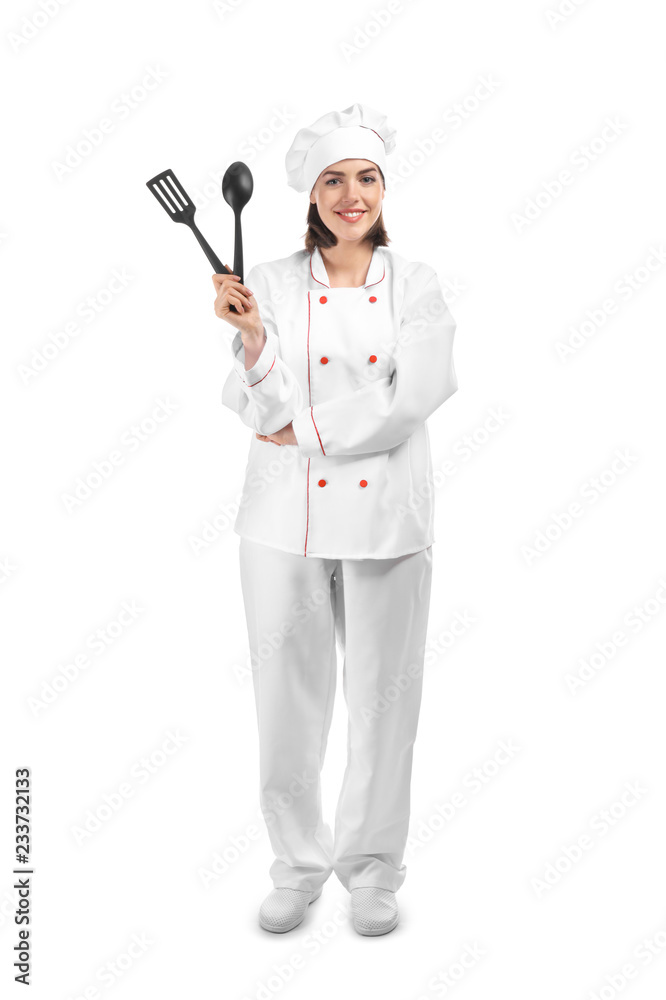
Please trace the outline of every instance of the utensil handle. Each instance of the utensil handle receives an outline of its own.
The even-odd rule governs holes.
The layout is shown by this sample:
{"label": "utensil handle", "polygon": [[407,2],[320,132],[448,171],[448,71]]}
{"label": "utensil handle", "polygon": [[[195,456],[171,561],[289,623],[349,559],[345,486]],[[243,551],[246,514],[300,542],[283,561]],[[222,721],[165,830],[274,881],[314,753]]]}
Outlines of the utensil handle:
{"label": "utensil handle", "polygon": [[232,273],[228,268],[224,266],[197,227],[193,220],[190,226],[209,261],[215,269],[215,273]]}
{"label": "utensil handle", "polygon": [[[210,263],[215,269],[216,274],[226,273],[230,274],[233,273],[219,259],[197,227],[193,220],[189,226],[192,230],[207,257]],[[239,311],[234,305],[230,304],[230,310],[239,315]]]}
{"label": "utensil handle", "polygon": [[235,235],[234,258],[234,273],[240,277],[241,283],[244,281],[243,274],[243,250],[242,241],[241,218],[240,211],[235,213]]}

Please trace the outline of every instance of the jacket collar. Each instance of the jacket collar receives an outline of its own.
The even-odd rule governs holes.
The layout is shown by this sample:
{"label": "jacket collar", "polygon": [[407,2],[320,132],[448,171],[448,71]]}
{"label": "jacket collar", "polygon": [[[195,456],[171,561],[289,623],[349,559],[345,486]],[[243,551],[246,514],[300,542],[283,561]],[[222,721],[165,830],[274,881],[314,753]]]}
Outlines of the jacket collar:
{"label": "jacket collar", "polygon": [[[330,287],[328,275],[326,269],[319,247],[315,247],[309,262],[310,274],[316,284]],[[381,248],[375,246],[364,287],[366,288],[383,280],[385,275],[385,265],[383,256],[380,252]]]}

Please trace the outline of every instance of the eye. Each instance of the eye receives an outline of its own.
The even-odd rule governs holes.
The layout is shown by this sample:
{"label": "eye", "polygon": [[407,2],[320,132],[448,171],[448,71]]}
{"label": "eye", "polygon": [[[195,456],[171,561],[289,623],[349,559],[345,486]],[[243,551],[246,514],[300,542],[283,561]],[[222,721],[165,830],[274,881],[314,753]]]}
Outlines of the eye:
{"label": "eye", "polygon": [[[326,181],[325,184],[327,186],[335,184],[341,179],[335,177]],[[368,180],[372,183],[376,183],[376,178],[372,175],[365,175],[361,180]]]}

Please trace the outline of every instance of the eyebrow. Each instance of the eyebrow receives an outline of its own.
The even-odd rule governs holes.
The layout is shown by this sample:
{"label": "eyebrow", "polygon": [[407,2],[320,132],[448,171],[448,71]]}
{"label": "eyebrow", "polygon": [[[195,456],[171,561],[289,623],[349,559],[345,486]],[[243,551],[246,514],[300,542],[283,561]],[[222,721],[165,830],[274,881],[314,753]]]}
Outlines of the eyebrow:
{"label": "eyebrow", "polygon": [[[362,169],[357,172],[357,176],[363,174],[367,174],[373,172],[377,173],[377,168],[371,167],[372,168]],[[339,176],[344,176],[344,172],[342,171],[326,170],[323,175],[331,174]]]}

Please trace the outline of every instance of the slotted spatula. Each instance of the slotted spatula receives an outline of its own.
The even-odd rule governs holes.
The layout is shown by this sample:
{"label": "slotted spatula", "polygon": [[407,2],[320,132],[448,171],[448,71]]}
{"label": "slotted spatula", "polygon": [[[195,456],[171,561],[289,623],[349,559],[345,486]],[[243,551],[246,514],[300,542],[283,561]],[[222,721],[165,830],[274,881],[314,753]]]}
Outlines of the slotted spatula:
{"label": "slotted spatula", "polygon": [[[195,224],[194,219],[196,208],[195,204],[189,197],[171,169],[167,169],[146,182],[148,187],[173,221],[186,224],[192,231],[205,253],[216,274],[234,273],[221,262]],[[229,309],[235,313],[240,311],[231,304]]]}

